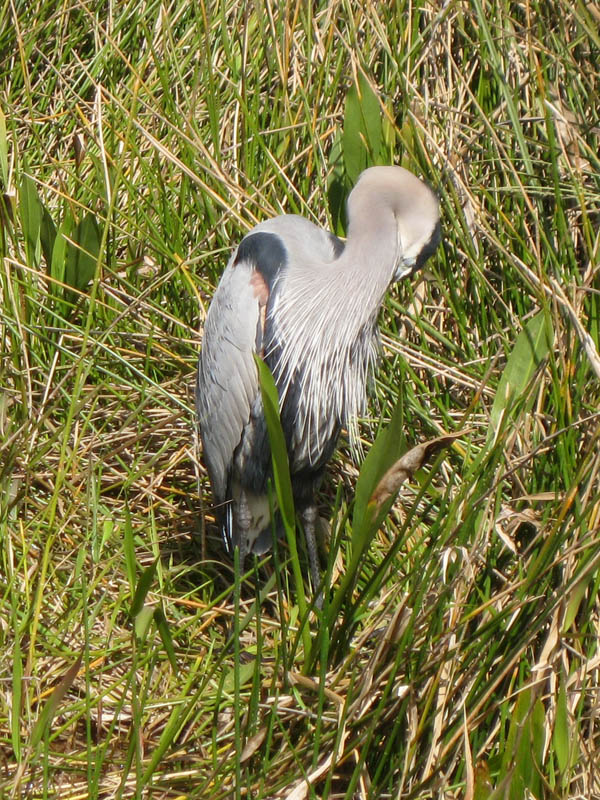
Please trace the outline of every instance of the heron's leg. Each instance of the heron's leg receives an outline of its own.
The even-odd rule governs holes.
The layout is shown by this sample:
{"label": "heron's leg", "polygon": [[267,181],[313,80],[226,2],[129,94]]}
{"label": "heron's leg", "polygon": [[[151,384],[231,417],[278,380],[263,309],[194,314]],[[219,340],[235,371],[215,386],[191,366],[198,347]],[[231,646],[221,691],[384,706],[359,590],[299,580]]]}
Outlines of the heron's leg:
{"label": "heron's leg", "polygon": [[[317,510],[316,506],[311,504],[304,509],[301,513],[308,554],[311,577],[314,593],[318,590],[321,584],[321,578],[315,532],[317,519]],[[323,594],[320,590],[316,600],[317,607],[321,610],[323,603]]]}

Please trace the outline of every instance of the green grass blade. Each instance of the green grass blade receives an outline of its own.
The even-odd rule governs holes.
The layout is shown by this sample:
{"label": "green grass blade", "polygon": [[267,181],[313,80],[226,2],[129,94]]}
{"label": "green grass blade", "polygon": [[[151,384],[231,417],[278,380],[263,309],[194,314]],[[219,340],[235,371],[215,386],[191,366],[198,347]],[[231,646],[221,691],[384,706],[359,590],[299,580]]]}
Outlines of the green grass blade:
{"label": "green grass blade", "polygon": [[166,653],[172,668],[175,672],[178,668],[178,664],[173,640],[165,614],[161,608],[154,608],[154,620]]}
{"label": "green grass blade", "polygon": [[279,399],[276,385],[270,370],[262,360],[255,356],[259,375],[259,379],[272,456],[273,473],[278,504],[286,533],[297,595],[297,599],[302,628],[302,636],[306,659],[308,663],[310,651],[310,632],[306,623],[308,617],[303,578],[297,549],[295,512],[287,449],[279,414]]}
{"label": "green grass blade", "polygon": [[155,561],[144,569],[137,583],[131,605],[130,612],[131,617],[134,618],[141,612],[144,607],[146,598],[155,577],[158,561]]}
{"label": "green grass blade", "polygon": [[136,559],[134,538],[133,527],[130,512],[126,505],[124,511],[125,519],[123,527],[123,547],[125,562],[126,573],[132,597],[133,597],[136,591],[137,581],[137,576]]}
{"label": "green grass blade", "polygon": [[7,188],[8,180],[8,144],[6,126],[6,117],[1,107],[0,110],[0,177],[3,189]]}
{"label": "green grass blade", "polygon": [[21,762],[21,719],[23,670],[22,657],[19,636],[16,637],[12,657],[12,700],[10,713],[11,719],[11,741],[12,747],[17,763]]}
{"label": "green grass blade", "polygon": [[564,774],[569,764],[570,745],[569,747],[570,740],[568,714],[566,691],[564,681],[561,681],[558,692],[556,707],[556,712],[552,737],[555,752],[559,771]]}
{"label": "green grass blade", "polygon": [[279,416],[279,401],[277,389],[272,375],[266,364],[260,359],[256,357],[264,409],[272,455],[273,473],[279,508],[286,531],[290,535],[295,535],[295,513],[291,480],[285,439]]}

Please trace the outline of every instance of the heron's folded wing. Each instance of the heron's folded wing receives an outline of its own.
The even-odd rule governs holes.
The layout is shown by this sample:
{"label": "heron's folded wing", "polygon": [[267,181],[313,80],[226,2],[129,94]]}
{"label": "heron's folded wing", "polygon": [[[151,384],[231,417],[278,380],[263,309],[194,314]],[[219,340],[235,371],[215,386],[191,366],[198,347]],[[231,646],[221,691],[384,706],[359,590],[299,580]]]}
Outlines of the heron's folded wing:
{"label": "heron's folded wing", "polygon": [[223,503],[226,499],[228,476],[234,453],[239,443],[259,388],[255,357],[257,337],[261,336],[261,309],[255,286],[252,282],[254,271],[251,264],[244,260],[235,261],[236,253],[234,253],[217,288],[206,318],[199,364],[196,403],[205,461],[211,481],[216,503]]}

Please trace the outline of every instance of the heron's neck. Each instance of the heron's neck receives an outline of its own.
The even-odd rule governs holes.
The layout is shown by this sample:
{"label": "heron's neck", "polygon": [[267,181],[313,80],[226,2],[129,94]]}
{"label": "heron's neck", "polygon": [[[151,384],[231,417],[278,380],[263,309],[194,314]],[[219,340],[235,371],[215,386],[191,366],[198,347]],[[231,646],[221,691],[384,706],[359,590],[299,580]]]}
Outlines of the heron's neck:
{"label": "heron's neck", "polygon": [[365,315],[370,318],[375,316],[395,273],[399,254],[398,229],[394,215],[387,209],[380,212],[375,207],[366,220],[357,221],[351,220],[345,249],[337,260],[331,266],[331,272],[328,276],[332,288],[338,295],[342,304],[351,303],[357,323],[365,323]]}
{"label": "heron's neck", "polygon": [[298,269],[288,275],[276,315],[276,338],[282,343],[273,369],[283,402],[292,386],[298,388],[300,407],[297,413],[298,426],[319,429],[327,420],[348,421],[357,415],[363,408],[367,378],[375,353],[375,322],[380,305],[395,272],[398,255],[397,227],[393,213],[388,213],[368,219],[365,225],[350,225],[346,246],[337,260],[306,269]]}

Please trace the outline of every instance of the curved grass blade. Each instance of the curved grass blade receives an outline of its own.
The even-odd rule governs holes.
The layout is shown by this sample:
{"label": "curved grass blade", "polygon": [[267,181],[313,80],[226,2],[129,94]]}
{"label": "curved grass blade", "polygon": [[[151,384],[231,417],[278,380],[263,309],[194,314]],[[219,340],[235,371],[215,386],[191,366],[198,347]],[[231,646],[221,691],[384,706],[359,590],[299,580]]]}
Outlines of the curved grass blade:
{"label": "curved grass blade", "polygon": [[46,730],[51,723],[52,719],[65,695],[71,686],[81,666],[83,655],[83,651],[78,657],[74,664],[70,667],[53,690],[42,711],[33,729],[30,743],[33,750],[35,749],[42,739]]}

